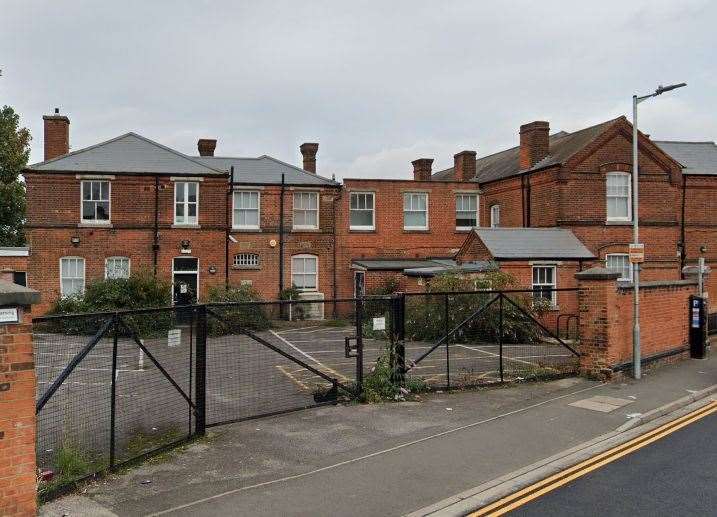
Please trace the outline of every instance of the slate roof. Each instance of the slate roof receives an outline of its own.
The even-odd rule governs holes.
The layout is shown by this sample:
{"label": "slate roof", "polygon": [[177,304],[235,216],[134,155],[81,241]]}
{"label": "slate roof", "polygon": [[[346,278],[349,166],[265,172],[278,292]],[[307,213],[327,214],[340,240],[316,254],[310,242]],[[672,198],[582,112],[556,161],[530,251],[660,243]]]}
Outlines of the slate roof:
{"label": "slate roof", "polygon": [[194,159],[210,167],[229,173],[231,167],[234,166],[234,182],[248,184],[280,184],[283,173],[286,185],[326,186],[339,186],[337,182],[319,175],[307,172],[302,169],[269,156],[265,155],[256,158],[246,157],[195,157]]}
{"label": "slate roof", "polygon": [[80,173],[134,174],[163,174],[199,176],[224,175],[225,171],[201,163],[195,159],[130,131],[123,135],[59,157],[29,166],[30,171],[50,171]]}
{"label": "slate roof", "polygon": [[694,142],[672,141],[653,141],[656,145],[684,166],[683,174],[694,174],[717,175],[717,145],[713,142]]}
{"label": "slate roof", "polygon": [[[481,182],[488,182],[513,176],[521,173],[539,169],[549,166],[561,164],[582,149],[589,143],[601,134],[620,118],[616,118],[572,133],[562,131],[549,136],[550,154],[529,169],[521,170],[519,166],[519,146],[518,146],[476,159],[477,171],[474,181]],[[440,180],[447,180],[455,178],[453,167],[434,173],[431,179]]]}
{"label": "slate roof", "polygon": [[498,267],[493,261],[476,261],[466,262],[459,265],[454,261],[450,261],[439,261],[445,263],[440,266],[427,267],[409,268],[404,269],[403,273],[407,276],[424,277],[431,277],[442,274],[452,272],[474,273],[477,272],[496,271]]}
{"label": "slate roof", "polygon": [[555,228],[475,228],[474,232],[478,236],[495,259],[591,259],[595,257],[569,229]]}
{"label": "slate roof", "polygon": [[433,267],[442,265],[439,261],[430,259],[352,259],[352,264],[366,270],[394,270],[401,271],[407,268],[429,267]]}

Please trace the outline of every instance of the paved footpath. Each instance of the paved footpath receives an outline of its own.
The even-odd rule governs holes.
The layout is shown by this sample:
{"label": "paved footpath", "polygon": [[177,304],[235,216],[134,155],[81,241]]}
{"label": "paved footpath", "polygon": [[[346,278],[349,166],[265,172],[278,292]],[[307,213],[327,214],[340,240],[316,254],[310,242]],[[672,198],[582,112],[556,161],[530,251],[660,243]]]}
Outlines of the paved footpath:
{"label": "paved footpath", "polygon": [[44,506],[41,515],[394,515],[409,513],[617,429],[634,417],[717,383],[717,358],[703,361],[692,360],[646,372],[642,381],[627,380],[604,384],[579,378],[462,393],[436,393],[417,403],[327,407],[213,429],[214,435],[161,462],[151,462],[121,475],[113,476],[87,488],[82,495],[64,498]]}

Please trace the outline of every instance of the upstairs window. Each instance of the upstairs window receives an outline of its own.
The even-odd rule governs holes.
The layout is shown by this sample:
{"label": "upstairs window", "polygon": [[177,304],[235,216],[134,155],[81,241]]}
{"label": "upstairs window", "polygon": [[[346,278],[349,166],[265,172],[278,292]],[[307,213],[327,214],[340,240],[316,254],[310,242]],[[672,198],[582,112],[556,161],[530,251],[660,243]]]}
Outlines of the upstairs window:
{"label": "upstairs window", "polygon": [[198,224],[198,183],[194,182],[175,182],[175,216],[174,223],[180,225],[194,225]]}
{"label": "upstairs window", "polygon": [[621,172],[611,172],[606,175],[606,189],[607,221],[631,221],[631,175]]}
{"label": "upstairs window", "polygon": [[500,205],[496,204],[496,205],[491,206],[490,213],[490,224],[491,228],[496,228],[500,227]]}
{"label": "upstairs window", "polygon": [[82,208],[82,223],[97,224],[109,223],[110,219],[110,181],[96,181],[82,181],[81,186]]}
{"label": "upstairs window", "polygon": [[130,259],[126,257],[108,257],[105,262],[105,278],[110,279],[129,278],[130,274]]}
{"label": "upstairs window", "polygon": [[254,253],[241,253],[235,255],[233,262],[234,266],[238,268],[243,268],[254,269],[259,267],[259,255]]}
{"label": "upstairs window", "polygon": [[404,230],[428,230],[428,194],[424,193],[404,193]]}
{"label": "upstairs window", "polygon": [[64,257],[60,259],[60,266],[61,296],[65,297],[84,293],[85,285],[85,262],[84,258],[76,257]]}
{"label": "upstairs window", "polygon": [[319,225],[318,193],[314,192],[295,192],[293,196],[293,229],[318,229]]}
{"label": "upstairs window", "polygon": [[375,229],[374,193],[368,193],[354,192],[350,194],[350,206],[349,210],[350,222],[350,229],[357,230],[371,230]]}
{"label": "upstairs window", "polygon": [[260,195],[258,191],[236,191],[233,195],[233,227],[240,229],[258,229],[260,226]]}
{"label": "upstairs window", "polygon": [[532,283],[534,301],[542,301],[547,302],[552,306],[556,306],[556,266],[544,266],[533,266],[532,271],[533,280]]}
{"label": "upstairs window", "polygon": [[478,194],[458,194],[456,197],[456,230],[468,230],[478,226]]}
{"label": "upstairs window", "polygon": [[291,271],[292,277],[292,284],[298,289],[302,291],[316,291],[318,284],[318,258],[313,255],[297,255],[292,258],[292,267]]}
{"label": "upstairs window", "polygon": [[618,280],[627,281],[632,281],[632,268],[630,263],[628,254],[607,254],[605,260],[606,268],[621,274]]}

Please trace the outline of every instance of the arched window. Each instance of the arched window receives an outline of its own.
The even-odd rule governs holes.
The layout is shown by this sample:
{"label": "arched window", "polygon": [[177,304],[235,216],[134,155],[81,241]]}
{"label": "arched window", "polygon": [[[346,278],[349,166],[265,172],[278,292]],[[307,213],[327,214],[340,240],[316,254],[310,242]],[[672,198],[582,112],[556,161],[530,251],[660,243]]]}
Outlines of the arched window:
{"label": "arched window", "polygon": [[318,257],[314,255],[306,254],[292,256],[291,268],[292,284],[302,291],[318,291]]}
{"label": "arched window", "polygon": [[241,268],[259,268],[259,255],[255,253],[242,253],[234,255],[234,262],[233,260],[234,267]]}

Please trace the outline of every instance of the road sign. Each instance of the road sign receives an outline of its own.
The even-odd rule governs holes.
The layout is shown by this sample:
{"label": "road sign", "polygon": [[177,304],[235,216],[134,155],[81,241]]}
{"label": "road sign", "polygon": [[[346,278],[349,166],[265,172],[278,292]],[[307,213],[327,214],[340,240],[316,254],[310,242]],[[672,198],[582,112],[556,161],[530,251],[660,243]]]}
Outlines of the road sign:
{"label": "road sign", "polygon": [[645,257],[644,244],[629,244],[629,259],[630,263],[642,263],[645,261]]}

